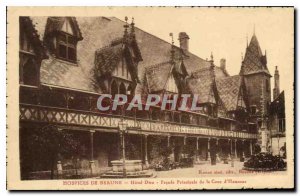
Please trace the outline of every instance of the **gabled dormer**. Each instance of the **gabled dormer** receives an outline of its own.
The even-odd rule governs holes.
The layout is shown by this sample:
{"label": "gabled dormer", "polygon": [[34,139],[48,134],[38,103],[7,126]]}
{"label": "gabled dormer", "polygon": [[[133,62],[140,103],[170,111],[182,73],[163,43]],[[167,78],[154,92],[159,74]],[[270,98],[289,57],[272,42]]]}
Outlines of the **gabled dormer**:
{"label": "gabled dormer", "polygon": [[223,78],[218,78],[216,81],[216,85],[218,93],[218,95],[225,107],[227,114],[228,117],[241,121],[245,121],[246,120],[248,116],[247,112],[246,99],[247,96],[244,94],[246,93],[245,86],[243,79],[243,77],[239,75],[234,75],[236,76],[232,76]]}
{"label": "gabled dormer", "polygon": [[99,86],[101,86],[102,90],[113,95],[116,94],[124,94],[131,95],[134,93],[137,83],[139,83],[138,70],[138,64],[142,59],[141,53],[137,44],[135,36],[135,30],[133,19],[130,25],[130,32],[128,32],[129,25],[127,22],[127,17],[125,17],[126,22],[124,26],[124,33],[123,37],[114,40],[107,46],[96,51],[95,54],[95,59],[94,76]]}
{"label": "gabled dormer", "polygon": [[77,45],[78,41],[82,40],[83,38],[75,17],[48,17],[46,27],[45,29],[44,42],[48,49],[51,55],[53,55],[55,58],[77,64]]}

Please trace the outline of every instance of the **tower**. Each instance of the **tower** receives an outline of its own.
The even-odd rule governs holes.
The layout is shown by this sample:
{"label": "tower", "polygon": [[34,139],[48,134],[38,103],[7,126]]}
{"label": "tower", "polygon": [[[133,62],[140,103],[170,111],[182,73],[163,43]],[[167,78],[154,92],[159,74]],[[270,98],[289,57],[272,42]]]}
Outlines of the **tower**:
{"label": "tower", "polygon": [[261,125],[259,129],[259,133],[260,137],[259,140],[258,139],[261,148],[261,152],[269,152],[270,134],[270,133],[267,127],[267,121],[264,106],[265,100],[264,92],[265,94],[264,88],[264,84],[262,80],[261,87],[261,104],[260,108],[261,107],[260,111],[261,111],[260,115],[260,119]]}
{"label": "tower", "polygon": [[274,100],[278,97],[280,93],[280,88],[279,79],[280,75],[279,77],[279,72],[277,68],[277,65],[276,67],[274,77],[274,83],[273,96],[273,100]]}
{"label": "tower", "polygon": [[[244,75],[245,82],[248,98],[248,106],[250,107],[252,116],[258,118],[261,114],[264,108],[265,114],[268,114],[268,107],[271,101],[270,79],[271,77],[267,65],[267,58],[266,51],[263,56],[257,37],[254,33],[249,44],[247,44],[245,55],[242,64],[240,74]],[[261,85],[264,90],[263,97],[264,95],[263,104],[261,101],[261,88],[259,88]],[[264,105],[262,109],[261,104]]]}

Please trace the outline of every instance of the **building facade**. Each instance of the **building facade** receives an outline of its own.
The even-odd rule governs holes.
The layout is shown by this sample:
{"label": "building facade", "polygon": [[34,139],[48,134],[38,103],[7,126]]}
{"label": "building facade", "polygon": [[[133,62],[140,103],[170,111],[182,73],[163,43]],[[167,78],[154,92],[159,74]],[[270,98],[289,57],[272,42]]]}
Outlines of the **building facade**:
{"label": "building facade", "polygon": [[[231,155],[236,158],[248,157],[255,152],[260,136],[259,130],[263,121],[267,120],[267,129],[271,128],[278,119],[283,119],[282,114],[275,114],[274,108],[281,96],[279,89],[279,75],[275,75],[276,98],[271,103],[270,76],[267,65],[267,55],[262,53],[255,34],[246,49],[245,57],[241,63],[241,70],[239,75],[230,76],[226,70],[226,60],[222,59],[219,66],[215,65],[213,54],[209,60],[205,60],[189,52],[189,35],[183,32],[179,34],[180,47],[176,47],[173,42],[169,43],[136,27],[133,18],[130,24],[113,17],[109,18],[103,17],[20,17],[20,76],[20,153],[21,175],[23,179],[32,179],[36,171],[69,170],[91,171],[96,176],[110,167],[110,161],[121,158],[121,141],[119,131],[119,121],[127,123],[124,145],[126,149],[126,159],[140,159],[146,167],[154,163],[167,151],[175,162],[183,156],[195,157],[195,161],[208,161],[212,156],[225,157]],[[120,106],[117,110],[99,111],[97,107],[97,100],[100,94],[125,94],[130,98],[135,95],[141,95],[144,105],[147,94],[167,95],[170,101],[177,95],[188,94],[198,95],[197,106],[202,108],[196,112],[190,110],[190,100],[185,111],[169,109],[162,111],[159,103],[148,111],[133,110],[129,112]],[[107,99],[104,105],[111,106],[112,100]]]}

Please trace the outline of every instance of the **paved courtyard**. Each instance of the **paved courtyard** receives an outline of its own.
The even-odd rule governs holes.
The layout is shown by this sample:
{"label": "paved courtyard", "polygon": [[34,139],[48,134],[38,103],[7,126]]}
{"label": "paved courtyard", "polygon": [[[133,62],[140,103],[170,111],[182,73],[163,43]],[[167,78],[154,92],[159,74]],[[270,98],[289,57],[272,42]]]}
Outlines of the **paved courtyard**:
{"label": "paved courtyard", "polygon": [[[232,167],[230,163],[228,164],[219,163],[216,165],[211,165],[207,163],[199,165],[194,165],[194,167],[192,168],[180,168],[172,170],[166,171],[156,171],[155,173],[157,178],[181,177],[188,177],[192,178],[201,177],[206,177],[227,176],[231,176],[260,175],[263,173],[261,172],[255,172],[243,170],[243,162],[234,162],[234,167]],[[263,172],[264,175],[273,174],[275,173],[282,174],[286,171],[278,171],[274,172]]]}

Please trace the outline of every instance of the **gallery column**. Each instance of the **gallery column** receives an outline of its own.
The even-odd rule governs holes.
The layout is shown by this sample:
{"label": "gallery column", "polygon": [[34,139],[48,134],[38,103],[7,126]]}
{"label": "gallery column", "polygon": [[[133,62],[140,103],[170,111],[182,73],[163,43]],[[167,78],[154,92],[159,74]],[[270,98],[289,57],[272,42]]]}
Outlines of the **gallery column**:
{"label": "gallery column", "polygon": [[237,158],[237,139],[235,139],[235,158]]}
{"label": "gallery column", "polygon": [[209,161],[211,161],[210,150],[210,140],[212,139],[208,138],[207,149],[207,161],[211,162]]}
{"label": "gallery column", "polygon": [[146,134],[144,135],[145,141],[144,142],[145,156],[145,165],[148,169],[149,164],[148,161],[148,145],[147,141],[148,135]]}
{"label": "gallery column", "polygon": [[95,172],[95,168],[94,155],[94,135],[95,131],[94,130],[90,130],[90,152],[91,150],[90,155],[90,166],[91,174],[92,176]]}
{"label": "gallery column", "polygon": [[242,149],[242,154],[241,161],[243,162],[245,158],[245,154],[244,149],[245,151],[244,146],[244,141],[245,141],[243,138],[242,142],[242,146],[241,151]]}
{"label": "gallery column", "polygon": [[219,138],[216,138],[216,148],[217,146],[216,155],[216,161],[219,162],[220,162],[220,161],[219,152],[220,154],[219,149],[220,149],[219,146]]}
{"label": "gallery column", "polygon": [[250,155],[253,155],[253,144],[251,139],[250,142]]}
{"label": "gallery column", "polygon": [[232,139],[230,139],[230,155],[234,154],[233,153],[233,148]]}

